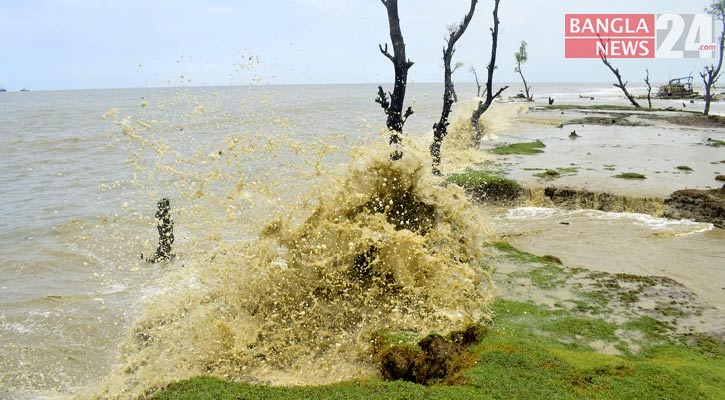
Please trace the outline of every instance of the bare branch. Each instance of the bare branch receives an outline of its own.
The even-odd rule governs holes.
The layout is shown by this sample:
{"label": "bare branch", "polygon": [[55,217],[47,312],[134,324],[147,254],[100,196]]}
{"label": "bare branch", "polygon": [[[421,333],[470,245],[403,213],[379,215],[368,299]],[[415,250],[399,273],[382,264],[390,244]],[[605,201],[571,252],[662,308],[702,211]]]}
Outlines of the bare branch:
{"label": "bare branch", "polygon": [[392,62],[394,63],[395,61],[393,57],[388,51],[388,47],[387,42],[383,48],[383,46],[379,44],[379,48],[381,53],[385,56]]}
{"label": "bare branch", "polygon": [[502,92],[509,88],[509,86],[504,86],[504,87],[499,89],[494,95],[493,97],[494,99],[500,96]]}
{"label": "bare branch", "polygon": [[[612,66],[608,60],[606,54],[600,52],[600,58],[604,64],[608,67],[618,80],[618,84],[613,84],[613,86],[620,88],[623,92],[632,105],[637,108],[642,108],[639,104],[629,92],[626,88],[626,84],[629,82],[623,82],[619,69]],[[605,44],[602,38],[598,35],[600,42],[604,48]]]}
{"label": "bare branch", "polygon": [[493,90],[493,76],[496,69],[496,56],[498,44],[498,34],[500,21],[498,17],[498,13],[500,0],[494,0],[493,18],[494,24],[490,29],[492,40],[491,54],[489,63],[487,67],[486,96],[485,100],[479,101],[478,107],[474,111],[470,120],[475,133],[473,139],[473,145],[478,146],[482,137],[482,130],[479,123],[480,118],[488,109],[491,105],[494,99],[502,93],[507,87],[499,90],[494,97]]}
{"label": "bare branch", "polygon": [[447,134],[448,120],[453,104],[457,99],[452,78],[453,73],[462,65],[457,63],[454,68],[451,66],[456,44],[466,30],[472,19],[475,9],[478,0],[471,0],[469,10],[464,17],[460,24],[449,27],[449,35],[446,41],[446,45],[443,50],[444,72],[444,84],[443,103],[441,116],[438,122],[433,125],[433,141],[429,148],[433,160],[432,171],[436,176],[441,174],[439,168],[441,160],[441,156],[440,151],[443,140]]}

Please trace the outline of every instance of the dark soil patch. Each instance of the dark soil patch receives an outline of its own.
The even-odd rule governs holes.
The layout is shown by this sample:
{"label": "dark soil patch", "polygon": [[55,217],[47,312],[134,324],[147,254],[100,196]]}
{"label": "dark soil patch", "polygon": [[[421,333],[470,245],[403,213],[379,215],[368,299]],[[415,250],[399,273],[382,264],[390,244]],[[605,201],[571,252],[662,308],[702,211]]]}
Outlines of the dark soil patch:
{"label": "dark soil patch", "polygon": [[700,222],[711,223],[720,228],[725,228],[725,190],[721,189],[704,190],[684,189],[673,193],[664,203],[668,206],[664,214],[666,217],[678,219],[691,219]]}

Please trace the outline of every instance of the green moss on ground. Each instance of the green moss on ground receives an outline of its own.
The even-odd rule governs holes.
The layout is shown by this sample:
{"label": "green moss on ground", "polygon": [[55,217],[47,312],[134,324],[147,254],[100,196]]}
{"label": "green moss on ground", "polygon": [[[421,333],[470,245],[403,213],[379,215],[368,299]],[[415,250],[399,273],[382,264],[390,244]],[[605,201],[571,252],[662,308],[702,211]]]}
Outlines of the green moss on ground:
{"label": "green moss on ground", "polygon": [[545,145],[539,140],[533,142],[517,143],[512,144],[498,147],[488,150],[489,153],[500,155],[532,155],[541,153],[545,152],[541,148],[545,148]]}
{"label": "green moss on ground", "polygon": [[533,174],[534,176],[545,180],[551,180],[556,179],[563,176],[573,175],[577,173],[579,169],[576,167],[561,167],[554,169],[547,169],[542,172]]}
{"label": "green moss on ground", "polygon": [[376,379],[310,387],[273,387],[229,382],[209,377],[200,377],[173,384],[152,398],[159,400],[210,399],[409,399],[536,399],[549,398],[572,399],[654,399],[673,398],[712,399],[722,398],[725,388],[725,350],[717,339],[705,336],[691,338],[691,345],[666,340],[643,350],[639,355],[608,355],[594,352],[587,342],[616,340],[619,329],[638,329],[660,339],[661,331],[653,319],[643,319],[625,326],[619,326],[596,319],[577,316],[563,310],[547,310],[529,303],[497,300],[494,307],[496,318],[482,342],[472,350],[477,363],[463,373],[458,384],[424,386],[400,381],[388,382]]}
{"label": "green moss on ground", "polygon": [[[676,334],[673,324],[637,311],[639,307],[625,303],[628,296],[645,296],[650,289],[660,293],[667,278],[590,271],[583,268],[567,268],[554,256],[538,256],[519,250],[504,241],[486,244],[492,258],[489,263],[503,295],[493,305],[494,318],[481,342],[470,349],[470,368],[458,372],[454,380],[426,386],[400,381],[385,381],[379,378],[321,386],[277,387],[227,382],[216,378],[200,377],[172,384],[151,398],[159,400],[214,399],[408,399],[674,399],[722,399],[725,392],[725,344],[721,339],[701,333]],[[555,306],[538,305],[530,302],[502,298],[521,284],[521,276],[530,281],[530,285],[521,289],[527,293],[534,291],[545,293],[575,286],[579,290],[564,295]],[[406,345],[416,342],[416,335],[409,333],[381,332],[388,342]],[[668,303],[660,311],[665,313],[682,313],[673,303]],[[638,351],[631,351],[625,338],[634,338]],[[620,354],[605,354],[597,348],[613,349]],[[511,272],[500,272],[508,262]],[[616,320],[606,320],[612,314],[616,314]],[[626,308],[614,308],[613,303]]]}
{"label": "green moss on ground", "polygon": [[539,173],[534,174],[534,177],[535,176],[542,179],[550,180],[555,179],[561,176],[561,175],[558,171],[549,169]]}
{"label": "green moss on ground", "polygon": [[639,179],[646,179],[646,176],[642,174],[638,173],[626,172],[627,173],[623,173],[616,175],[614,175],[615,178],[626,179],[636,180]]}
{"label": "green moss on ground", "polygon": [[480,201],[492,201],[496,202],[503,201],[512,201],[519,197],[523,191],[522,187],[514,180],[509,179],[483,171],[468,170],[462,173],[449,175],[446,180],[450,183],[463,187],[469,195]]}

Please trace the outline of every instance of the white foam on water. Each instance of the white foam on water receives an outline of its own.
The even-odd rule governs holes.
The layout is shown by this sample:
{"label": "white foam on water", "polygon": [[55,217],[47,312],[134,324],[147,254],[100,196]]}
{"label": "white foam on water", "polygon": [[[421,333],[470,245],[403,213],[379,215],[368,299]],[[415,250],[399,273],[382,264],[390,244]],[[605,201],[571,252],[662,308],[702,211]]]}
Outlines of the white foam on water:
{"label": "white foam on water", "polygon": [[517,220],[539,220],[548,219],[555,216],[560,216],[570,212],[551,208],[537,207],[518,207],[520,208],[509,209],[504,219]]}
{"label": "white foam on water", "polygon": [[28,333],[32,331],[32,329],[24,325],[17,323],[5,323],[1,325],[0,326],[0,331],[15,332],[13,333],[23,334]]}

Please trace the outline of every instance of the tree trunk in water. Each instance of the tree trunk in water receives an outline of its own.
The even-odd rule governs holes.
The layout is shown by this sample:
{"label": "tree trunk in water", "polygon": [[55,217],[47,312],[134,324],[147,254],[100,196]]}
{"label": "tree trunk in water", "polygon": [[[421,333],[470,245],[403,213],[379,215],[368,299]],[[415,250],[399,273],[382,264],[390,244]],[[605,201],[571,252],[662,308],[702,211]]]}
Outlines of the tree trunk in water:
{"label": "tree trunk in water", "polygon": [[443,140],[447,134],[448,120],[452,106],[455,100],[455,94],[452,76],[453,71],[451,67],[452,57],[455,51],[455,45],[467,28],[472,18],[478,0],[471,0],[470,9],[457,29],[452,30],[447,40],[447,45],[443,50],[444,72],[444,84],[443,105],[440,120],[433,125],[433,141],[429,148],[432,159],[432,172],[436,175],[441,175],[440,169],[441,157],[440,153]]}
{"label": "tree trunk in water", "polygon": [[474,135],[472,139],[472,146],[479,147],[483,133],[480,126],[480,118],[488,109],[495,98],[499,96],[508,86],[503,87],[495,94],[493,94],[493,76],[496,65],[496,58],[498,39],[498,30],[500,21],[498,17],[498,12],[500,0],[494,0],[494,8],[493,13],[494,25],[491,29],[492,41],[492,45],[490,61],[487,67],[486,98],[480,101],[476,109],[473,113],[471,119],[471,124],[474,131]]}
{"label": "tree trunk in water", "polygon": [[389,143],[393,148],[391,159],[396,160],[402,158],[402,153],[400,146],[404,123],[413,112],[410,107],[403,113],[408,71],[414,63],[406,58],[404,41],[399,21],[397,0],[381,0],[387,11],[391,41],[393,45],[393,56],[388,51],[388,46],[379,45],[380,52],[391,61],[394,67],[395,78],[393,91],[390,95],[390,102],[387,95],[380,86],[376,100],[384,110],[387,116],[386,125],[390,133]]}

